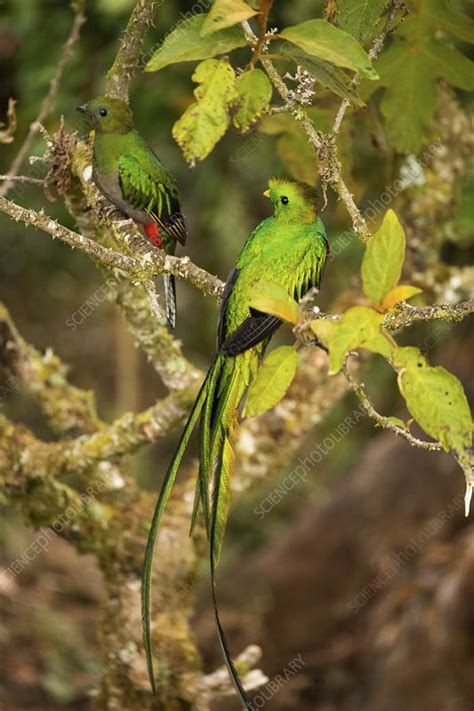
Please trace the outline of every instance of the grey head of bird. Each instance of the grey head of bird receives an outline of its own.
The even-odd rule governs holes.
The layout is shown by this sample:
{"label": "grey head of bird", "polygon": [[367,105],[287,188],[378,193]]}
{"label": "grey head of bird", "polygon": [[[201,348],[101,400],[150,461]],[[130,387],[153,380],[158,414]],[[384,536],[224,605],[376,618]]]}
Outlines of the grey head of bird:
{"label": "grey head of bird", "polygon": [[318,216],[317,209],[317,194],[314,188],[305,183],[289,177],[274,177],[269,180],[269,188],[262,194],[270,199],[273,204],[275,211],[275,218],[281,223],[308,224],[315,222]]}
{"label": "grey head of bird", "polygon": [[107,133],[124,134],[130,132],[133,127],[133,115],[128,105],[123,101],[119,99],[104,96],[100,96],[76,108],[85,115],[94,129],[99,133]]}

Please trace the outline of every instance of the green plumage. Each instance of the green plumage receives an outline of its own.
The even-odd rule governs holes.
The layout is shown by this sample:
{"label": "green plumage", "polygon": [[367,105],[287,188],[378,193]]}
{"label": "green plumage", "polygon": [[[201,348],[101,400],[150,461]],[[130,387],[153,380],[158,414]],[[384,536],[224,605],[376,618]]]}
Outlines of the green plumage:
{"label": "green plumage", "polygon": [[[186,223],[181,211],[176,181],[156,155],[133,127],[133,116],[127,104],[120,100],[107,97],[98,97],[78,109],[86,114],[95,130],[93,149],[93,171],[95,182],[103,194],[129,217],[143,226],[147,235],[154,245],[161,247],[169,254],[175,254],[176,240],[185,243],[187,235]],[[167,293],[167,315],[171,326],[175,326],[176,314],[174,277],[166,277]]]}
{"label": "green plumage", "polygon": [[271,336],[282,322],[277,318],[251,309],[249,305],[262,280],[278,283],[297,301],[311,288],[319,285],[327,254],[327,242],[323,224],[317,216],[314,192],[308,186],[292,180],[271,179],[269,194],[275,208],[274,216],[263,221],[252,233],[244,246],[225,287],[218,330],[218,350],[197,398],[162,487],[152,523],[145,557],[142,596],[145,646],[151,682],[154,688],[150,628],[151,572],[154,545],[160,520],[190,436],[200,414],[199,455],[199,473],[191,529],[201,508],[210,543],[210,559],[213,597],[219,638],[232,680],[243,704],[251,708],[232,663],[218,615],[214,579],[227,521],[230,501],[230,484],[234,455],[233,446],[239,422],[239,405],[256,371]]}

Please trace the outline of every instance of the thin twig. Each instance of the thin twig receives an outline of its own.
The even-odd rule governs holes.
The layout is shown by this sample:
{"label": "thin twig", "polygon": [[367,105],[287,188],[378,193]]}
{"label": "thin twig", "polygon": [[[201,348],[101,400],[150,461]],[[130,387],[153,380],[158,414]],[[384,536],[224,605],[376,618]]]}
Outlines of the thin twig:
{"label": "thin twig", "polygon": [[273,0],[261,0],[259,3],[260,7],[260,11],[257,17],[259,26],[259,34],[255,41],[250,65],[253,69],[255,65],[260,58],[260,53],[265,43],[268,17],[273,4]]}
{"label": "thin twig", "polygon": [[0,175],[0,181],[6,181],[6,180],[14,182],[23,183],[28,183],[35,184],[44,185],[45,181],[44,179],[40,179],[28,176]]}
{"label": "thin twig", "polygon": [[17,101],[10,97],[8,101],[7,114],[7,124],[0,123],[0,143],[4,144],[8,144],[14,142],[14,136],[17,126],[17,119],[15,107]]}
{"label": "thin twig", "polygon": [[[66,65],[79,38],[80,34],[81,28],[85,21],[85,2],[82,0],[77,3],[76,14],[68,37],[63,47],[62,53],[53,76],[51,80],[48,92],[42,103],[40,110],[36,118],[31,124],[27,135],[24,142],[13,161],[8,173],[10,178],[16,176],[26,156],[30,150],[38,130],[38,124],[42,124],[48,115],[53,105]],[[8,192],[14,182],[10,179],[5,182],[0,189],[0,197],[4,197]]]}
{"label": "thin twig", "polygon": [[350,372],[348,368],[347,359],[342,368],[342,371],[351,388],[356,395],[369,417],[375,421],[380,426],[393,432],[406,440],[413,446],[430,451],[440,451],[443,449],[441,444],[437,442],[430,442],[416,438],[408,431],[397,425],[389,418],[384,416],[377,412],[369,398],[362,384],[359,383]]}
{"label": "thin twig", "polygon": [[[393,31],[395,19],[398,10],[402,4],[402,0],[394,0],[390,8],[386,23],[381,33],[376,37],[368,54],[371,61],[374,61],[378,56],[382,48],[388,34]],[[336,115],[332,129],[332,135],[334,136],[338,134],[346,111],[350,104],[350,100],[345,96]],[[360,82],[360,75],[356,74],[352,81],[352,88],[355,88]]]}
{"label": "thin twig", "polygon": [[[306,111],[292,100],[289,90],[285,83],[269,58],[261,56],[260,61],[274,86],[295,118],[299,122],[306,134],[320,161],[320,173],[325,184],[330,183],[343,201],[352,220],[354,230],[364,242],[370,237],[370,231],[364,218],[358,208],[341,174],[341,167],[337,157],[337,148],[334,143],[317,131]],[[247,20],[241,23],[247,40],[250,44],[254,44],[257,38]]]}

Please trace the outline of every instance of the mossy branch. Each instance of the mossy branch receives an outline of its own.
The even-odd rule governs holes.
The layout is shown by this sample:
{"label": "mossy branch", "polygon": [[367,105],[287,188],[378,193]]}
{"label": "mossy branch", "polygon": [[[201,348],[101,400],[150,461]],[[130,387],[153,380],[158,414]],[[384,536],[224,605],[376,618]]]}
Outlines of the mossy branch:
{"label": "mossy branch", "polygon": [[[17,222],[21,222],[26,226],[32,226],[62,241],[71,247],[80,250],[102,265],[110,269],[118,269],[126,273],[134,282],[143,282],[162,274],[172,274],[188,281],[204,293],[216,297],[220,295],[223,287],[222,281],[192,263],[188,257],[179,258],[165,254],[162,250],[157,250],[144,244],[139,258],[128,256],[101,245],[86,237],[63,226],[42,211],[38,212],[31,209],[24,208],[5,198],[0,198],[0,210]],[[140,238],[138,231],[131,220],[111,222],[124,242],[131,243]]]}
{"label": "mossy branch", "polygon": [[5,306],[0,301],[0,361],[15,389],[23,387],[33,396],[47,417],[52,428],[60,434],[69,434],[75,432],[95,432],[100,425],[95,408],[94,392],[78,389],[67,381],[68,367],[49,349],[43,354],[24,340],[16,328]]}

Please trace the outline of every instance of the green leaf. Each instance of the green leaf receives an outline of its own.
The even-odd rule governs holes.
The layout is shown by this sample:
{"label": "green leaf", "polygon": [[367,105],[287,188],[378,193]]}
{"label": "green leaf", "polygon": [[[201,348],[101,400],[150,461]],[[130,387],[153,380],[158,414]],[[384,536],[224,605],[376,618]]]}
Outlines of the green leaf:
{"label": "green leaf", "polygon": [[[318,180],[317,159],[299,122],[292,116],[288,114],[277,114],[275,115],[268,115],[264,117],[259,127],[260,132],[269,135],[277,135],[277,152],[287,171],[296,178],[314,186]],[[332,123],[328,112],[311,106],[307,112],[313,122],[321,131],[330,131]],[[345,147],[348,143],[343,127],[340,137],[339,148],[339,157],[344,156],[344,164],[350,167],[350,160],[346,160]]]}
{"label": "green leaf", "polygon": [[446,451],[453,450],[461,454],[472,445],[472,424],[469,406],[462,385],[454,375],[439,365],[438,367],[410,367],[403,369],[399,375],[399,387],[411,414],[428,434],[440,442]]}
{"label": "green leaf", "polygon": [[309,54],[338,66],[345,67],[357,72],[369,79],[377,79],[378,77],[366,52],[351,35],[335,27],[325,20],[319,19],[313,19],[280,31],[279,36],[296,45],[301,49]]}
{"label": "green leaf", "polygon": [[397,150],[414,153],[418,151],[432,121],[438,98],[437,84],[438,78],[444,78],[450,85],[466,90],[474,90],[474,63],[449,44],[450,40],[445,33],[449,32],[466,41],[474,41],[473,19],[452,10],[445,0],[411,0],[409,13],[393,43],[382,54],[376,65],[381,81],[386,88],[380,107],[386,122],[387,133],[391,143]]}
{"label": "green leaf", "polygon": [[311,149],[307,139],[301,130],[297,132],[287,132],[280,137],[277,144],[277,148],[279,156],[285,166],[293,177],[314,186],[318,180],[317,162],[314,153]]}
{"label": "green leaf", "polygon": [[237,110],[232,119],[235,126],[243,132],[247,132],[268,109],[272,95],[272,86],[268,78],[264,72],[259,69],[254,69],[244,73],[237,78]]}
{"label": "green leaf", "polygon": [[270,314],[290,323],[296,324],[301,316],[301,309],[296,301],[292,299],[284,288],[277,284],[269,281],[262,280],[259,281],[249,306],[259,311]]}
{"label": "green leaf", "polygon": [[401,419],[394,416],[389,416],[391,417],[387,417],[388,420],[397,426],[406,431],[410,430],[409,429],[408,425],[402,420]]}
{"label": "green leaf", "polygon": [[173,136],[182,150],[187,161],[192,165],[206,157],[224,134],[229,124],[229,107],[236,100],[235,78],[234,71],[228,62],[212,59],[208,59],[198,65],[192,77],[199,85],[194,91],[197,101],[187,108],[178,121],[174,124],[172,132]]}
{"label": "green leaf", "polygon": [[381,330],[381,325],[384,317],[371,308],[356,306],[347,310],[339,321],[317,320],[311,322],[311,327],[313,331],[329,349],[330,364],[329,373],[334,374],[338,372],[343,365],[346,354],[357,348],[365,348],[373,352],[378,353],[386,357],[390,356],[396,344],[390,336]]}
{"label": "green leaf", "polygon": [[242,0],[214,0],[214,2],[201,30],[201,36],[205,36],[209,34],[237,24],[257,14],[257,11],[250,7],[247,3]]}
{"label": "green leaf", "polygon": [[384,9],[385,4],[385,0],[338,0],[337,4],[336,19],[338,25],[344,30],[348,32],[358,40],[363,41],[375,35],[377,23]]}
{"label": "green leaf", "polygon": [[421,9],[420,0],[415,3],[411,3],[414,8],[419,10],[422,9],[423,18],[426,23],[430,23],[439,28],[454,35],[461,40],[472,43],[474,42],[474,20],[467,15],[453,10],[445,0],[429,0],[429,2],[422,0],[423,4]]}
{"label": "green leaf", "polygon": [[380,304],[385,296],[397,283],[401,274],[405,253],[405,235],[396,215],[390,208],[386,213],[380,227],[370,240],[365,251],[361,268],[364,294],[376,304]]}
{"label": "green leaf", "polygon": [[236,48],[247,45],[241,26],[233,27],[218,31],[204,37],[201,36],[201,31],[207,18],[206,14],[199,14],[188,18],[180,22],[165,38],[163,42],[150,59],[145,67],[145,71],[150,72],[157,71],[167,66],[178,62],[200,60],[213,57],[220,54],[224,54]]}
{"label": "green leaf", "polygon": [[243,414],[244,417],[252,417],[262,414],[275,406],[284,396],[294,378],[298,362],[298,354],[292,346],[282,346],[273,351],[266,357],[249,389]]}
{"label": "green leaf", "polygon": [[291,60],[295,62],[309,72],[314,79],[325,88],[331,91],[342,98],[347,98],[356,106],[362,106],[364,103],[353,86],[351,80],[347,74],[341,69],[328,62],[312,57],[305,52],[292,45],[285,43],[280,47],[276,56]]}
{"label": "green leaf", "polygon": [[398,303],[405,301],[422,292],[420,288],[410,285],[397,285],[388,292],[384,297],[381,306],[381,311],[385,312]]}

